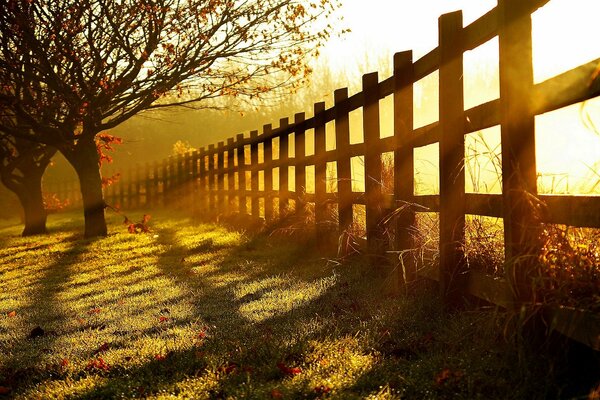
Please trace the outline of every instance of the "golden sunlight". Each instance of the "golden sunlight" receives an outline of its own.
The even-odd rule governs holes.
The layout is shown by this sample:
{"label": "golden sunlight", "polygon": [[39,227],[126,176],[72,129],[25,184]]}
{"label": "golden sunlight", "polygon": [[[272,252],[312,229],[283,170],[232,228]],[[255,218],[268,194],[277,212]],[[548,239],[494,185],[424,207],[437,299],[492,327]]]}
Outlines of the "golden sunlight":
{"label": "golden sunlight", "polygon": [[[359,75],[373,71],[379,71],[381,81],[391,75],[391,60],[395,52],[412,49],[415,60],[437,46],[437,25],[440,14],[463,9],[463,24],[467,25],[494,7],[496,0],[433,0],[414,2],[391,0],[373,0],[367,3],[360,0],[344,0],[342,10],[344,25],[352,30],[345,37],[333,39],[322,52],[326,65],[338,75],[347,77],[347,84],[351,93],[361,91]],[[594,185],[600,177],[600,133],[596,130],[600,125],[600,101],[594,100],[536,117],[537,137],[537,158],[540,192],[567,193],[600,193],[600,185]],[[596,0],[553,0],[532,15],[533,35],[534,83],[538,83],[599,57],[600,51],[597,40],[600,35],[600,27],[595,19],[600,12],[600,2]],[[482,46],[464,54],[464,85],[466,109],[499,97],[498,62],[498,41],[496,37]],[[437,91],[437,72],[415,83],[415,128],[438,120]],[[420,160],[415,165],[430,165],[437,162],[435,149],[422,149],[415,154]],[[382,114],[383,131],[392,123]],[[490,182],[495,178],[483,175],[478,177]],[[428,176],[427,172],[416,170],[417,175]],[[485,143],[498,151],[496,143]],[[424,186],[437,187],[433,181]],[[467,176],[468,182],[474,178]]]}

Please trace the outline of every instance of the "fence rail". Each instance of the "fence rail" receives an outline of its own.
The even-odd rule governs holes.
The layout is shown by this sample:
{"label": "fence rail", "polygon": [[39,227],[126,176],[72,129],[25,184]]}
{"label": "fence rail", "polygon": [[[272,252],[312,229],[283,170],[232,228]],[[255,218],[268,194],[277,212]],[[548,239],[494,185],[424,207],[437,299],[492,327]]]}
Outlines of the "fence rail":
{"label": "fence rail", "polygon": [[[291,123],[287,118],[280,120],[279,127],[264,126],[261,133],[256,131],[201,148],[190,153],[137,168],[117,184],[107,188],[105,195],[107,202],[126,208],[168,205],[186,196],[192,196],[194,210],[207,212],[211,217],[236,212],[272,220],[289,208],[302,209],[306,203],[314,203],[316,231],[320,236],[332,229],[324,206],[337,206],[337,234],[347,231],[353,222],[353,204],[365,205],[367,247],[371,254],[382,254],[387,250],[410,249],[417,214],[425,210],[439,213],[440,266],[431,276],[438,280],[448,303],[453,304],[467,292],[504,307],[526,303],[530,300],[531,257],[522,257],[535,253],[541,223],[555,223],[583,227],[600,228],[600,197],[580,196],[537,195],[534,116],[596,97],[600,94],[600,81],[597,76],[600,58],[535,85],[533,81],[531,30],[531,14],[550,0],[498,0],[498,6],[464,28],[460,11],[443,15],[439,20],[439,46],[414,62],[411,50],[395,54],[393,75],[380,82],[377,73],[363,75],[361,92],[349,96],[346,88],[335,90],[333,107],[326,108],[324,103],[315,103],[312,118],[298,112]],[[511,263],[510,273],[502,281],[467,269],[463,252],[465,240],[465,217],[469,214],[502,218],[505,242],[505,259]],[[465,193],[465,134],[500,125],[502,148],[502,195]],[[500,98],[464,110],[462,79],[464,54],[497,36],[499,41]],[[413,129],[413,83],[439,70],[439,121]],[[414,195],[414,149],[435,143],[439,144],[440,195]],[[558,330],[600,350],[600,329],[597,318],[585,328],[564,321],[581,321],[563,309],[551,311],[554,325]],[[391,95],[393,99],[394,135],[381,139],[379,100]],[[365,192],[352,192],[351,158],[364,156]],[[350,143],[349,113],[362,108],[364,143]],[[382,153],[394,153],[393,194],[386,194],[383,189]],[[382,233],[382,221],[391,211],[401,209],[394,222],[393,244]],[[338,188],[335,193],[328,193],[326,182],[327,163],[336,163]],[[418,274],[410,258],[403,252],[401,280],[411,280]],[[326,124],[335,121],[335,148],[327,149]],[[314,133],[314,153],[305,155],[306,131],[313,129]],[[315,184],[314,193],[306,193],[308,167],[314,168]],[[545,209],[542,217],[534,218],[537,207]]]}

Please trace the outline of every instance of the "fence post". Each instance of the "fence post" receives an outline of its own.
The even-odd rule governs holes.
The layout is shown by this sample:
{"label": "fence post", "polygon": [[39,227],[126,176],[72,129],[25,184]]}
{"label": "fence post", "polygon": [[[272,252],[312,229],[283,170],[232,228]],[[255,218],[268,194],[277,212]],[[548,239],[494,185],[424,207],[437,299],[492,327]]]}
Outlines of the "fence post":
{"label": "fence post", "polygon": [[209,192],[207,189],[207,184],[206,180],[207,174],[207,161],[206,150],[204,146],[199,149],[199,169],[198,173],[199,177],[198,190],[198,194],[200,206],[199,216],[202,218],[207,215],[208,200]]}
{"label": "fence post", "polygon": [[540,204],[536,201],[537,189],[535,142],[535,121],[531,103],[533,88],[533,82],[531,16],[527,9],[527,2],[516,0],[498,0],[499,31],[500,116],[501,123],[503,204],[506,274],[518,301],[530,301],[532,296],[531,275],[535,266],[535,255],[539,254]]}
{"label": "fence post", "polygon": [[462,78],[463,74],[462,21],[462,11],[442,15],[439,19],[439,37],[440,59],[439,82],[439,122],[441,135],[439,144],[440,188],[439,244],[440,252],[440,286],[447,305],[457,306],[464,294],[465,286],[465,263],[463,250],[465,241],[465,188],[464,157],[465,153],[463,123],[464,107]]}
{"label": "fence post", "polygon": [[413,130],[413,89],[414,77],[412,57],[412,50],[394,54],[394,132],[396,144],[394,154],[394,194],[397,211],[394,234],[395,238],[394,248],[400,252],[398,256],[400,265],[398,272],[399,281],[400,285],[416,281],[416,272],[414,258],[410,251],[414,247],[411,233],[415,225],[416,214],[413,206],[414,200],[414,159],[413,148],[410,144],[411,137]]}
{"label": "fence post", "polygon": [[314,116],[315,126],[314,130],[315,190],[315,230],[317,237],[317,243],[322,247],[329,247],[331,239],[328,234],[327,196],[326,169],[326,162],[325,158],[326,150],[326,130],[324,114],[325,106],[324,102],[314,103]]}
{"label": "fence post", "polygon": [[227,141],[227,197],[227,201],[225,205],[226,209],[225,213],[229,214],[233,212],[233,205],[235,197],[234,195],[235,173],[235,166],[234,153],[235,149],[234,144],[234,138],[228,138]]}
{"label": "fence post", "polygon": [[[289,133],[280,136],[279,143],[279,214],[280,218],[283,217],[288,210],[289,206]],[[279,125],[281,130],[286,130],[289,124],[288,118],[282,118]]]}
{"label": "fence post", "polygon": [[215,152],[215,145],[211,143],[208,147],[207,158],[208,158],[207,179],[208,210],[208,217],[212,220],[216,216],[215,189],[215,162],[214,158]]}
{"label": "fence post", "polygon": [[238,202],[239,206],[238,209],[241,216],[248,213],[247,207],[246,192],[246,172],[245,153],[244,134],[242,133],[236,136],[237,148],[237,154],[238,164],[237,168],[238,174]]}
{"label": "fence post", "polygon": [[250,146],[250,153],[251,187],[251,212],[252,216],[258,218],[260,217],[259,199],[258,187],[259,189],[258,180],[258,131],[251,131],[250,134],[251,145]]}
{"label": "fence post", "polygon": [[[363,115],[363,121],[365,152],[365,182],[366,216],[367,245],[369,253],[373,256],[378,257],[383,255],[385,248],[384,230],[381,224],[384,214],[384,201],[382,191],[382,169],[380,131],[379,106],[378,72],[363,75],[362,82],[364,96]],[[381,260],[386,259],[382,256]]]}
{"label": "fence post", "polygon": [[225,153],[224,141],[219,141],[217,147],[217,189],[217,218],[225,212],[226,207],[225,203],[224,180],[224,165]]}
{"label": "fence post", "polygon": [[[273,157],[272,146],[272,139],[266,139],[264,142],[264,161],[263,165],[264,173],[264,198],[265,220],[270,222],[273,218],[273,174],[272,161]],[[268,137],[272,132],[272,124],[263,125],[263,135]]]}
{"label": "fence post", "polygon": [[303,214],[306,208],[305,195],[306,187],[305,158],[305,129],[299,127],[305,120],[305,113],[297,113],[294,118],[294,122],[296,126],[294,133],[294,151],[295,191],[296,206],[294,211],[298,214]]}
{"label": "fence post", "polygon": [[[348,88],[341,88],[334,91],[335,115],[335,121],[337,169],[338,207],[339,233],[342,238],[347,238],[347,234],[350,230],[353,222],[353,205],[352,182],[349,148],[350,144],[349,114],[348,109],[344,104],[348,97]],[[346,243],[342,243],[341,249],[343,256],[350,250]]]}

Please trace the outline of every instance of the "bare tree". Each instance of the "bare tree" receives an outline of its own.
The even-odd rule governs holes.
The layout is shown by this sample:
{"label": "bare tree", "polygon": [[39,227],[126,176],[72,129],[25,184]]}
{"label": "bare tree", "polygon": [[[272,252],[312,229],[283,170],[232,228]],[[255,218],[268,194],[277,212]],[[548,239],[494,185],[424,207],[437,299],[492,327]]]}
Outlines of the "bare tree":
{"label": "bare tree", "polygon": [[308,55],[315,50],[330,36],[332,28],[326,22],[338,4],[325,0],[125,0],[117,2],[105,0],[9,0],[0,3],[0,105],[10,108],[30,129],[9,131],[11,135],[50,145],[58,149],[75,169],[79,177],[84,207],[86,237],[107,235],[96,139],[100,132],[113,128],[142,111],[173,106],[214,107],[213,99],[222,96],[260,97],[278,87],[295,88],[311,72],[306,63]]}

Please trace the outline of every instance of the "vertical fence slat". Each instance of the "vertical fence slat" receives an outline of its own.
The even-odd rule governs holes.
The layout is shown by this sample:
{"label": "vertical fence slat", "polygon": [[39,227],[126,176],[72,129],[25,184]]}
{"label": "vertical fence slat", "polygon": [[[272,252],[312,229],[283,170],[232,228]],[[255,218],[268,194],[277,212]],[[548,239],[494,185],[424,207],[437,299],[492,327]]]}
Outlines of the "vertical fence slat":
{"label": "vertical fence slat", "polygon": [[224,179],[224,141],[219,141],[217,147],[217,172],[216,170],[217,185],[216,189],[217,193],[217,216],[223,214],[225,210]]}
{"label": "vertical fence slat", "polygon": [[199,167],[198,174],[199,176],[198,189],[199,209],[200,207],[199,215],[205,216],[207,211],[209,198],[208,199],[209,193],[207,187],[206,179],[207,175],[207,169],[206,160],[207,160],[205,147],[201,147],[199,150]]}
{"label": "vertical fence slat", "polygon": [[382,255],[385,250],[385,244],[382,223],[384,212],[384,205],[382,191],[382,168],[380,132],[378,73],[374,72],[363,76],[362,82],[365,102],[363,108],[363,123],[365,147],[365,188],[367,244],[369,254],[376,256]]}
{"label": "vertical fence slat", "polygon": [[[288,171],[289,163],[289,133],[284,135],[280,136],[279,145],[279,214],[281,218],[287,211],[289,206],[289,169]],[[280,129],[286,129],[289,124],[288,118],[282,118],[280,121]]]}
{"label": "vertical fence slat", "polygon": [[234,144],[234,138],[228,138],[227,141],[227,201],[225,205],[226,209],[225,211],[228,215],[233,212],[234,197],[234,182],[235,178],[234,167],[234,153],[235,149]]}
{"label": "vertical fence slat", "polygon": [[457,305],[464,293],[465,285],[464,272],[465,264],[463,251],[465,239],[465,179],[464,168],[465,142],[463,130],[463,121],[464,107],[462,78],[463,73],[462,26],[462,11],[442,15],[439,19],[439,40],[440,56],[439,85],[439,121],[441,134],[439,143],[440,185],[440,240],[439,244],[440,254],[440,286],[447,305]]}
{"label": "vertical fence slat", "polygon": [[304,212],[305,207],[306,176],[304,163],[305,153],[305,129],[299,126],[305,119],[305,113],[296,113],[294,119],[294,121],[297,126],[294,132],[294,149],[295,155],[294,159],[295,183],[296,211],[300,213]]}
{"label": "vertical fence slat", "polygon": [[533,91],[533,81],[531,17],[527,9],[527,2],[516,0],[498,0],[499,29],[499,58],[502,160],[503,204],[506,269],[507,277],[518,299],[524,301],[530,300],[531,296],[530,274],[533,267],[531,255],[539,251],[537,240],[539,229],[539,212],[533,200],[537,194],[536,160],[535,149],[535,121],[531,103]]}
{"label": "vertical fence slat", "polygon": [[245,155],[244,134],[242,133],[236,136],[238,165],[237,169],[238,173],[238,201],[239,207],[238,209],[240,214],[243,215],[248,212],[247,208],[246,191],[246,166]]}
{"label": "vertical fence slat", "polygon": [[412,205],[414,201],[414,153],[410,142],[413,129],[413,87],[414,77],[412,57],[412,50],[394,54],[394,127],[396,146],[394,153],[394,194],[397,210],[394,235],[395,239],[395,248],[399,252],[399,283],[410,283],[416,281],[416,270],[413,255],[409,253],[409,249],[413,248],[413,242],[411,233],[415,228],[415,211]]}
{"label": "vertical fence slat", "polygon": [[[338,229],[341,236],[350,231],[353,221],[353,214],[352,205],[353,201],[351,169],[349,150],[350,142],[349,115],[347,108],[342,108],[342,103],[348,99],[348,88],[344,88],[334,91],[335,116],[336,151],[338,200]],[[344,245],[341,249],[345,252],[347,249]]]}
{"label": "vertical fence slat", "polygon": [[215,195],[215,161],[214,163],[215,145],[211,143],[208,147],[207,156],[207,185],[208,207],[208,214],[210,219],[215,219],[217,212],[216,208]]}
{"label": "vertical fence slat", "polygon": [[152,201],[151,205],[154,206],[158,206],[160,201],[160,199],[159,201],[160,196],[158,188],[159,182],[159,164],[156,160],[152,165],[152,190],[151,188],[152,194]]}
{"label": "vertical fence slat", "polygon": [[256,218],[260,217],[260,212],[258,192],[259,185],[258,182],[258,144],[257,140],[258,136],[258,131],[251,131],[250,134],[251,145],[250,146],[250,154],[251,186],[251,210],[252,216],[256,217]]}
{"label": "vertical fence slat", "polygon": [[[273,218],[273,174],[272,161],[273,157],[272,144],[272,139],[266,139],[264,142],[264,162],[263,166],[264,174],[264,198],[265,220],[270,222]],[[263,135],[268,136],[272,131],[272,124],[263,125]]]}
{"label": "vertical fence slat", "polygon": [[324,240],[327,236],[327,221],[326,164],[325,156],[326,150],[326,129],[324,116],[325,106],[324,102],[314,103],[314,115],[315,125],[314,134],[315,172],[315,215],[316,233],[319,245],[326,245],[329,240]]}

